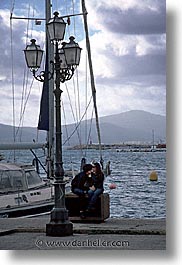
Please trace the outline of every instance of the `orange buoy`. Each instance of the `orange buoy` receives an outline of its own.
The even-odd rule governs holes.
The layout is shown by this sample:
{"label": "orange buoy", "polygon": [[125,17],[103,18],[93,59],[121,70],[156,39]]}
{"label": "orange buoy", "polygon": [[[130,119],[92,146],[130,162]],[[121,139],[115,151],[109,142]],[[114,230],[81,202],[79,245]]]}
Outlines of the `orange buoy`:
{"label": "orange buoy", "polygon": [[158,176],[156,171],[152,171],[150,174],[149,179],[150,177],[150,181],[157,181],[158,180]]}
{"label": "orange buoy", "polygon": [[112,183],[107,186],[111,189],[116,189],[116,187],[117,187],[115,183]]}

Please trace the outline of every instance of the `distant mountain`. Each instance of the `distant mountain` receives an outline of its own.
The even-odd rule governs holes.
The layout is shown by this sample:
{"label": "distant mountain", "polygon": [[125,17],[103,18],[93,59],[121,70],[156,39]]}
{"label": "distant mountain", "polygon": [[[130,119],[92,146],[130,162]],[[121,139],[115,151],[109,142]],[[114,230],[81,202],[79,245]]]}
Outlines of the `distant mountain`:
{"label": "distant mountain", "polygon": [[[125,112],[122,113],[108,116],[100,117],[100,121],[101,137],[102,143],[120,143],[128,141],[133,141],[152,142],[152,131],[154,131],[154,137],[156,142],[165,141],[166,137],[166,117],[164,116],[158,115],[143,111],[137,110]],[[95,118],[92,123],[91,132],[91,136],[90,138],[93,143],[98,143],[95,120]],[[81,122],[81,142],[85,144],[85,135],[86,121]],[[73,124],[67,126],[67,130],[69,131],[69,135],[74,129],[75,125]],[[76,135],[70,139],[71,144],[74,144],[76,140]],[[87,120],[87,132],[89,129],[89,123]]]}
{"label": "distant mountain", "polygon": [[166,117],[164,116],[153,114],[145,111],[137,110],[131,110],[133,111],[124,112],[119,114],[107,116],[100,119],[102,125],[106,123],[110,125],[111,129],[112,127],[111,125],[119,127],[119,130],[117,134],[115,131],[117,140],[118,142],[120,138],[120,142],[125,141],[152,141],[152,132],[154,129],[154,137],[156,141],[165,140],[166,138]]}
{"label": "distant mountain", "polygon": [[[128,141],[133,141],[152,142],[152,131],[154,131],[154,137],[156,142],[165,141],[166,137],[166,117],[139,110],[135,110],[131,111],[125,112],[122,113],[108,116],[100,117],[100,121],[101,137],[102,143],[120,143]],[[70,138],[69,143],[71,145],[75,145],[80,143],[84,144],[87,140],[89,131],[91,132],[90,135],[89,142],[90,140],[94,143],[98,143],[95,120],[94,118],[90,127],[90,120],[81,122],[80,128],[76,132],[75,130],[75,124],[70,124],[65,127],[63,125],[63,144],[69,135],[70,135],[75,131],[72,137]],[[12,141],[13,130],[12,126],[0,124],[0,142],[8,142]],[[37,129],[30,127],[24,127],[21,133],[22,137],[22,141],[27,141],[31,142],[37,139]],[[46,138],[46,133],[42,131],[39,134],[39,141],[44,142]],[[68,145],[68,142],[65,143]]]}
{"label": "distant mountain", "polygon": [[[19,129],[16,127],[15,129],[17,142],[18,141],[20,141],[20,138],[22,142],[32,142],[37,140],[37,134],[38,136],[38,140],[39,138],[40,142],[45,142],[46,136],[46,132],[40,131],[42,132],[37,133],[37,128],[33,127],[24,127],[20,129]],[[13,126],[8,125],[0,124],[0,143],[7,142],[13,142]]]}

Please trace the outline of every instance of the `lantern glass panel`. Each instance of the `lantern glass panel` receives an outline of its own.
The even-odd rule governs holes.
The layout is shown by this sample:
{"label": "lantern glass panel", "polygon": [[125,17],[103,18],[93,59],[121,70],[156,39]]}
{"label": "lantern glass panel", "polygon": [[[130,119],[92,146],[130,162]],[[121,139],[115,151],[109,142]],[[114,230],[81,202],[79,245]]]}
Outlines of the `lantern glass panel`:
{"label": "lantern glass panel", "polygon": [[67,69],[68,67],[67,63],[66,62],[65,54],[63,49],[59,49],[59,53],[60,63],[60,68],[63,69]]}
{"label": "lantern glass panel", "polygon": [[78,65],[79,65],[80,61],[81,52],[81,48],[79,47],[77,47],[76,52],[75,64]]}
{"label": "lantern glass panel", "polygon": [[73,48],[69,47],[71,48],[66,48],[64,49],[65,53],[65,57],[66,59],[67,65],[75,65],[76,57],[76,50],[73,46]]}

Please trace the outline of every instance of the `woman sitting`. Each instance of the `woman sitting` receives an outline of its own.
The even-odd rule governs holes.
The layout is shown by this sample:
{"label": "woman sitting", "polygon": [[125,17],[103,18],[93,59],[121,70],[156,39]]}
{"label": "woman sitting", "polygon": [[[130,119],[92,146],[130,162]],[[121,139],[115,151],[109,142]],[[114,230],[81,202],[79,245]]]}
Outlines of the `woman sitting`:
{"label": "woman sitting", "polygon": [[93,164],[92,173],[92,184],[89,188],[88,193],[89,201],[88,205],[87,212],[91,212],[95,210],[95,206],[98,198],[100,194],[102,194],[104,190],[103,184],[104,180],[104,175],[101,169],[101,168],[100,164],[96,162],[96,163]]}

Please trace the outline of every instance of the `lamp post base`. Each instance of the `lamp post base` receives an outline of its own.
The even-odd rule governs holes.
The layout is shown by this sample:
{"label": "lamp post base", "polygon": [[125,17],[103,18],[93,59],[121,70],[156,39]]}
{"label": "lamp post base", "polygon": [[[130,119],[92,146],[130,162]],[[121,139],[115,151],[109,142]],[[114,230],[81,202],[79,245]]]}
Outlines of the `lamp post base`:
{"label": "lamp post base", "polygon": [[50,223],[46,224],[46,236],[53,236],[57,237],[68,236],[73,235],[73,224],[69,221],[68,217],[68,213],[67,210],[59,208],[54,208],[52,212],[51,213],[51,219]]}

